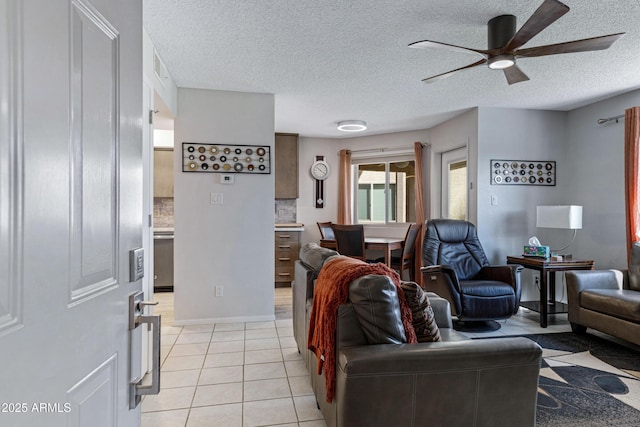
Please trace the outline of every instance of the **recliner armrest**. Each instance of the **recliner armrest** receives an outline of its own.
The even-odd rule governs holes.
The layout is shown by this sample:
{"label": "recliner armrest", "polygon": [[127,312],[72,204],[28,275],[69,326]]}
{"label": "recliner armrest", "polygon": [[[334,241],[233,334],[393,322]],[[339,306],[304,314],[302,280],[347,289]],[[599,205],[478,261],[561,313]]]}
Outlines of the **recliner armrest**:
{"label": "recliner armrest", "polygon": [[462,311],[462,305],[460,299],[460,295],[461,291],[459,282],[456,273],[450,266],[444,265],[433,265],[420,268],[422,276],[422,285],[426,290],[434,292],[441,297],[444,298],[450,302],[451,314],[456,315]]}
{"label": "recliner armrest", "polygon": [[509,284],[515,287],[519,282],[518,277],[523,269],[523,267],[519,265],[501,265],[499,266],[484,266],[474,279],[494,280]]}

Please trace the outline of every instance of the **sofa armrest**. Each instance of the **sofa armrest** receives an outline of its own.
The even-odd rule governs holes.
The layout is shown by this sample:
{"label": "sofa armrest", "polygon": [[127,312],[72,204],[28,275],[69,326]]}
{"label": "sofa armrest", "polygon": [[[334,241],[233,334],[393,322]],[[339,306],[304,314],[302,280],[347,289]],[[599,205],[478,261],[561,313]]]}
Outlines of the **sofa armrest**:
{"label": "sofa armrest", "polygon": [[587,289],[621,289],[615,272],[611,270],[587,270],[585,271],[567,271],[565,274],[569,296],[573,295],[576,299],[580,292]]}
{"label": "sofa armrest", "polygon": [[498,369],[503,366],[539,363],[542,352],[540,346],[531,340],[520,337],[485,340],[475,340],[448,342],[435,342],[411,344],[396,344],[366,345],[343,348],[339,350],[338,368],[347,375],[404,375],[414,373],[425,373],[448,372],[491,369]]}
{"label": "sofa armrest", "polygon": [[339,426],[362,425],[500,425],[507,419],[511,425],[534,427],[541,348],[533,341],[521,337],[483,340],[392,345],[369,345],[339,349],[336,373],[336,422],[327,424]]}
{"label": "sofa armrest", "polygon": [[439,329],[446,328],[453,328],[450,305],[449,301],[432,292],[426,292],[433,310],[435,318],[436,323]]}
{"label": "sofa armrest", "polygon": [[582,325],[582,307],[580,301],[580,292],[591,289],[620,289],[616,273],[611,270],[588,270],[586,271],[567,271],[565,275],[567,287],[568,313],[568,319],[573,324]]}

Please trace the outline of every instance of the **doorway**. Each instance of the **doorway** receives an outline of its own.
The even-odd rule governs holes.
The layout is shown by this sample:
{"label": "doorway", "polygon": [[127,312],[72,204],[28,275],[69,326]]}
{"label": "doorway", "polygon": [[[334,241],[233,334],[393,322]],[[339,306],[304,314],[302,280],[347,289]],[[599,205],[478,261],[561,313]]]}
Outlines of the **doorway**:
{"label": "doorway", "polygon": [[174,229],[174,119],[169,109],[159,95],[155,93],[154,101],[153,140],[153,163],[152,180],[153,188],[151,201],[153,208],[153,270],[154,292],[172,292],[174,287],[173,251]]}
{"label": "doorway", "polygon": [[456,149],[442,153],[442,163],[441,168],[442,174],[441,181],[442,185],[441,192],[442,197],[441,204],[441,218],[464,220],[468,219],[468,197],[467,184],[468,180],[467,175],[467,147]]}

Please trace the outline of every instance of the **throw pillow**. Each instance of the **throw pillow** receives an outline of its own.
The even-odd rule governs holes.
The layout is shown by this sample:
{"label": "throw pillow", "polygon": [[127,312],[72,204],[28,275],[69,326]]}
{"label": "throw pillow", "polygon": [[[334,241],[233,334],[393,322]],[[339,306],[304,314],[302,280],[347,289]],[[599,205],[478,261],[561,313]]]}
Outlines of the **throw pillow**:
{"label": "throw pillow", "polygon": [[406,282],[402,281],[401,286],[404,292],[405,298],[412,312],[412,322],[414,327],[418,342],[430,342],[441,341],[439,329],[436,323],[434,313],[426,293],[416,282]]}

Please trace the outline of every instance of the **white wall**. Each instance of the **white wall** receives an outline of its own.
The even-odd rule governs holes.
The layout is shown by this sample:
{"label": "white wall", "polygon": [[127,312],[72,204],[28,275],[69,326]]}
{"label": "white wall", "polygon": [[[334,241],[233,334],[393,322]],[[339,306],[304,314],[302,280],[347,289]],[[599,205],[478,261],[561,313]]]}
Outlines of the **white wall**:
{"label": "white wall", "polygon": [[597,124],[598,119],[624,114],[625,109],[635,106],[640,106],[640,91],[636,90],[574,110],[569,113],[567,122],[569,131],[566,147],[569,164],[567,180],[569,185],[568,192],[577,205],[583,205],[583,229],[578,231],[576,240],[572,247],[582,257],[596,260],[596,268],[626,268],[626,230],[624,184],[624,119],[602,125]]}
{"label": "white wall", "polygon": [[[416,131],[347,138],[343,139],[329,139],[301,137],[299,141],[299,190],[300,196],[297,202],[297,220],[305,225],[305,230],[302,234],[301,239],[302,244],[314,241],[318,243],[320,236],[316,223],[329,221],[337,222],[337,200],[339,153],[340,149],[358,150],[393,147],[412,147],[414,142],[427,142],[429,130]],[[316,155],[324,155],[326,161],[331,165],[331,175],[325,182],[325,190],[326,206],[322,209],[313,207],[314,180],[308,171]],[[379,236],[404,237],[407,227],[404,223],[399,226],[366,226],[366,233]]]}
{"label": "white wall", "polygon": [[[274,174],[263,175],[235,174],[235,185],[220,185],[220,173],[182,173],[182,142],[195,142],[229,144],[268,145],[273,153],[274,139],[274,95],[190,89],[182,89],[178,89],[178,112],[175,123],[175,220],[174,273],[175,325],[211,322],[274,320]],[[223,193],[224,204],[210,205],[211,192]],[[224,285],[224,297],[215,297],[215,285]]]}

